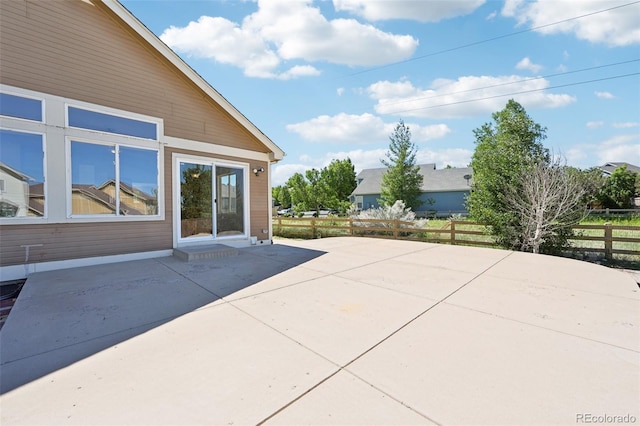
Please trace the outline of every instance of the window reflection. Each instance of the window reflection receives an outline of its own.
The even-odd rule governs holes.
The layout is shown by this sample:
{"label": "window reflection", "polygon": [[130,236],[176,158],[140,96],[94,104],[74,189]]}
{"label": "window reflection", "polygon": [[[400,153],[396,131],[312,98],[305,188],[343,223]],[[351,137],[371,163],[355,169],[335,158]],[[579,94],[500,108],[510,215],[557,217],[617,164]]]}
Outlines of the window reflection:
{"label": "window reflection", "polygon": [[217,166],[216,169],[216,191],[218,200],[216,216],[217,236],[236,235],[241,235],[245,233],[244,228],[244,206],[243,202],[244,196],[243,169]]}
{"label": "window reflection", "polygon": [[[72,180],[72,215],[158,215],[158,156],[157,151],[112,145],[103,145],[72,141],[71,146]],[[119,171],[116,167],[118,158]]]}
{"label": "window reflection", "polygon": [[181,207],[180,215],[181,223],[181,237],[183,238],[212,236],[213,223],[212,210],[212,166],[199,164],[180,162],[180,175],[181,183],[180,187]]}
{"label": "window reflection", "polygon": [[44,159],[43,136],[39,134],[33,134],[1,129],[0,134],[0,217],[44,217],[45,204],[44,187]]}

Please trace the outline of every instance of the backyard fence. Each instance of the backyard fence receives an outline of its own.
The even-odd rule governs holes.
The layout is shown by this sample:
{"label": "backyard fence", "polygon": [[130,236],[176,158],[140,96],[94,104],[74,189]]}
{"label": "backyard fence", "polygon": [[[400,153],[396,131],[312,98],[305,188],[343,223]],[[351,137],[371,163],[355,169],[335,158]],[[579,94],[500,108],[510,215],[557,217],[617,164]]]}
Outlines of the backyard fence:
{"label": "backyard fence", "polygon": [[[441,227],[416,227],[414,223],[396,220],[340,218],[341,217],[321,218],[300,218],[278,217],[273,219],[273,235],[282,237],[315,238],[338,236],[363,236],[399,239],[448,244],[497,247],[496,243],[488,233],[484,225],[469,221],[457,220],[446,221]],[[616,259],[640,261],[640,226],[628,226],[604,224],[602,225],[576,225],[572,227],[575,235],[571,238],[571,252],[600,255],[609,260]]]}

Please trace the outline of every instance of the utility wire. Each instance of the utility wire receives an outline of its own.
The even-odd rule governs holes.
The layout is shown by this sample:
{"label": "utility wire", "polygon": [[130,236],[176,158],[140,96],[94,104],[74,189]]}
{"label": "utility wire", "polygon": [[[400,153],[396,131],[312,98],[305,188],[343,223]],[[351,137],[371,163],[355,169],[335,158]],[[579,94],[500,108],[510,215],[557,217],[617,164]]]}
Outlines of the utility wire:
{"label": "utility wire", "polygon": [[391,114],[395,114],[420,110],[437,108],[441,107],[474,102],[497,98],[529,93],[548,90],[591,83],[628,77],[638,75],[640,75],[640,71],[636,73],[633,73],[596,79],[579,82],[570,83],[542,88],[527,90],[505,94],[496,95],[473,99],[459,101],[442,104],[416,108],[390,112]]}
{"label": "utility wire", "polygon": [[384,106],[393,105],[421,100],[432,99],[440,97],[464,93],[498,87],[515,84],[542,79],[566,75],[576,73],[626,64],[640,61],[640,58],[614,63],[597,66],[570,71],[535,77],[526,78],[518,80],[474,88],[453,92],[444,93],[431,96],[427,96],[401,100],[393,102],[386,102]]}
{"label": "utility wire", "polygon": [[348,77],[362,74],[398,65],[415,61],[434,56],[486,43],[514,36],[567,22],[606,12],[635,4],[640,3],[640,0],[636,1],[585,14],[550,23],[511,33],[506,34],[483,40],[466,44],[459,46],[438,51],[419,56],[390,64],[370,68],[365,70],[359,71],[345,75]]}

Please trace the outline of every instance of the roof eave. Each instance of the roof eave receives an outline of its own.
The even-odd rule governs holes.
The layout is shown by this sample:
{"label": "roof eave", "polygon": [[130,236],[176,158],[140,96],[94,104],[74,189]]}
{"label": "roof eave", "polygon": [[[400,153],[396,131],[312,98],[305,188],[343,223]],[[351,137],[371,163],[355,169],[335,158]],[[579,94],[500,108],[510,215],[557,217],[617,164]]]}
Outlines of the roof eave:
{"label": "roof eave", "polygon": [[176,67],[228,113],[271,151],[270,159],[275,162],[283,159],[285,155],[284,151],[280,148],[239,111],[204,79],[163,42],[127,9],[120,3],[116,0],[95,0],[100,2],[106,6]]}

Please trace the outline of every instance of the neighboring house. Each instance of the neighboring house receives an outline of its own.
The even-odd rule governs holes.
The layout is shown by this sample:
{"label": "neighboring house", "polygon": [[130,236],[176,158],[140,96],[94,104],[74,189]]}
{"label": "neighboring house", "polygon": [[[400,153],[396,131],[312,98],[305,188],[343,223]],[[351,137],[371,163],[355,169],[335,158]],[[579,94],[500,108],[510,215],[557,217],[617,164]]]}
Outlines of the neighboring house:
{"label": "neighboring house", "polygon": [[[420,199],[424,202],[420,209],[415,213],[419,216],[432,216],[445,217],[454,214],[467,214],[465,200],[471,189],[472,177],[472,168],[454,168],[436,169],[435,164],[422,164],[419,171],[423,176],[422,193]],[[356,204],[357,209],[362,210],[378,207],[378,201],[381,197],[382,176],[386,173],[387,168],[363,169],[357,176],[358,185],[351,195],[350,200]]]}
{"label": "neighboring house", "polygon": [[640,174],[640,167],[624,162],[610,162],[598,167],[602,171],[605,176],[610,176],[617,167],[626,166],[627,170],[633,172]]}
{"label": "neighboring house", "polygon": [[27,216],[29,212],[29,183],[35,179],[15,169],[0,161],[0,218],[7,218],[23,216]]}
{"label": "neighboring house", "polygon": [[[116,0],[26,1],[0,1],[0,167],[4,189],[0,199],[3,215],[0,219],[0,280],[12,279],[27,272],[79,265],[169,255],[173,249],[189,245],[219,243],[248,246],[254,236],[258,242],[271,242],[271,216],[270,165],[284,157],[283,151],[184,62]],[[24,265],[28,249],[29,266]]]}

